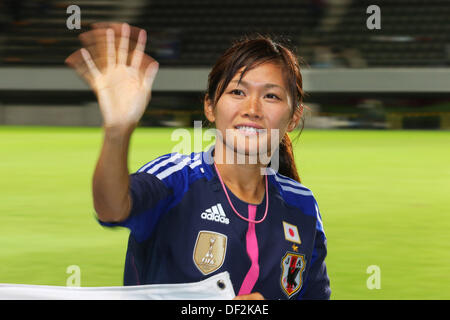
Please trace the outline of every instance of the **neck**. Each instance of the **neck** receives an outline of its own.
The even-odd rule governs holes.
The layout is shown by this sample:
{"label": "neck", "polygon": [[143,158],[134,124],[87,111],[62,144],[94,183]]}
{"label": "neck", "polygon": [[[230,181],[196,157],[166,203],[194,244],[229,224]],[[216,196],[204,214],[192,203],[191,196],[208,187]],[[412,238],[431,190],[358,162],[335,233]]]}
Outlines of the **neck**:
{"label": "neck", "polygon": [[225,146],[223,149],[219,148],[215,148],[214,155],[214,159],[216,166],[223,181],[230,191],[242,201],[253,204],[259,204],[263,201],[265,192],[265,176],[260,173],[266,167],[263,165],[258,163],[254,164],[250,164],[251,162],[249,156],[245,156],[245,163],[235,163],[238,161],[226,161],[226,155],[220,151],[225,149]]}

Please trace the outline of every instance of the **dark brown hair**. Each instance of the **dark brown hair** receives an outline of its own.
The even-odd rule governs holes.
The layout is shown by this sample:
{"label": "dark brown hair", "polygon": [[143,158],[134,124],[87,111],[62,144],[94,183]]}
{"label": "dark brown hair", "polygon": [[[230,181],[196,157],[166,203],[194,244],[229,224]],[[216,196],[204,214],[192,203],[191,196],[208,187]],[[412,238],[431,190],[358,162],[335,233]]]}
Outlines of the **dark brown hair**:
{"label": "dark brown hair", "polygon": [[[303,115],[303,103],[304,93],[303,89],[299,63],[297,57],[292,50],[266,36],[258,35],[251,37],[247,37],[234,43],[216,62],[211,71],[208,78],[208,85],[206,97],[215,107],[217,102],[224,92],[229,83],[239,70],[243,69],[240,78],[241,81],[246,72],[260,65],[268,62],[277,63],[283,70],[289,93],[292,99],[292,105],[291,118],[297,108],[300,108]],[[295,164],[291,140],[286,132],[280,143],[279,150],[279,173],[300,182],[300,178]]]}

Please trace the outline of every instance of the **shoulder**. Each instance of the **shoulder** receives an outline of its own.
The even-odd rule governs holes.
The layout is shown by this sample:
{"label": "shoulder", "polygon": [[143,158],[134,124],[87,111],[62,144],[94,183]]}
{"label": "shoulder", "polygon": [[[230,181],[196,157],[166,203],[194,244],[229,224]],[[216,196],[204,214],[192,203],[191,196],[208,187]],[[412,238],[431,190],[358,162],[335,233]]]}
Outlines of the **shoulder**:
{"label": "shoulder", "polygon": [[309,202],[314,200],[314,196],[312,191],[308,188],[299,182],[293,179],[283,175],[268,167],[267,172],[272,181],[285,201],[292,203],[297,206],[298,206],[300,202]]}
{"label": "shoulder", "polygon": [[294,195],[298,195],[304,197],[311,197],[313,198],[314,196],[311,190],[299,182],[293,179],[286,176],[282,175],[277,172],[272,172],[272,174],[277,183],[277,185],[280,189],[284,191],[289,198],[293,197]]}
{"label": "shoulder", "polygon": [[169,186],[175,183],[179,184],[184,180],[188,182],[193,179],[200,177],[199,171],[201,163],[202,152],[193,152],[187,155],[176,152],[163,155],[147,163],[135,172],[141,174],[147,173],[146,174],[152,175]]}
{"label": "shoulder", "polygon": [[272,180],[281,196],[285,202],[291,206],[298,208],[304,214],[312,217],[316,219],[321,226],[321,218],[317,202],[313,193],[310,189],[297,181],[272,170],[269,172]]}

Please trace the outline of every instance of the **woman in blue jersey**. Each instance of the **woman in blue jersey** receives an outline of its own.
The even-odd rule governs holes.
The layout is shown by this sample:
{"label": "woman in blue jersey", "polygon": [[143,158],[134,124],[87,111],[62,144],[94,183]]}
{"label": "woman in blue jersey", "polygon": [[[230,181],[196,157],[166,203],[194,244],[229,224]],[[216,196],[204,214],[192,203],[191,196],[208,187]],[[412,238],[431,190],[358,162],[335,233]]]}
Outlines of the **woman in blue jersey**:
{"label": "woman in blue jersey", "polygon": [[268,38],[260,37],[236,42],[219,58],[210,73],[204,103],[204,115],[215,126],[217,134],[215,143],[209,150],[190,154],[167,153],[145,164],[135,173],[129,174],[127,163],[129,140],[150,100],[153,81],[158,70],[158,63],[144,52],[146,37],[146,31],[124,24],[101,23],[80,37],[85,47],[68,57],[66,63],[77,71],[96,93],[103,119],[104,140],[100,156],[93,177],[94,206],[101,224],[107,226],[122,226],[130,229],[124,276],[124,285],[195,282],[227,270],[239,299],[330,299],[330,286],[325,264],[326,240],[317,203],[311,191],[301,184],[294,161],[291,143],[287,133],[297,127],[302,118],[303,104],[302,79],[298,62],[292,51]]}

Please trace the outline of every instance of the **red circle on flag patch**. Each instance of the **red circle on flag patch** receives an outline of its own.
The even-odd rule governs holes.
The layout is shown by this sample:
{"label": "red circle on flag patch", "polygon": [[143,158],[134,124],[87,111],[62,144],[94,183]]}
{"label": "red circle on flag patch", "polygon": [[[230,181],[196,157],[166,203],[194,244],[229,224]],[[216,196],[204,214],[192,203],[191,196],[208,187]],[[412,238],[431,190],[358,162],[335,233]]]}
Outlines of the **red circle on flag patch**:
{"label": "red circle on flag patch", "polygon": [[292,236],[294,236],[294,232],[290,227],[289,232],[290,236],[294,237]]}

